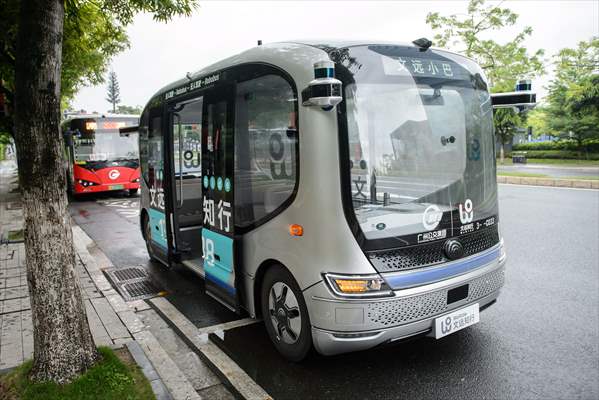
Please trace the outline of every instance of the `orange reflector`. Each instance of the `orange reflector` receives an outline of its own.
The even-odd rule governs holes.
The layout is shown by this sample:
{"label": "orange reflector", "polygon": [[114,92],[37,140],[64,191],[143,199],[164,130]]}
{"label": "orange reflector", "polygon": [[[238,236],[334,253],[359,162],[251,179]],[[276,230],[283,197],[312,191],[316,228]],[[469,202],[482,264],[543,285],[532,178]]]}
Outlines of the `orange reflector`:
{"label": "orange reflector", "polygon": [[301,225],[297,224],[291,224],[289,228],[289,232],[291,236],[303,236],[303,228]]}
{"label": "orange reflector", "polygon": [[368,287],[368,280],[351,280],[335,279],[335,282],[341,291],[345,293],[357,293],[366,292]]}

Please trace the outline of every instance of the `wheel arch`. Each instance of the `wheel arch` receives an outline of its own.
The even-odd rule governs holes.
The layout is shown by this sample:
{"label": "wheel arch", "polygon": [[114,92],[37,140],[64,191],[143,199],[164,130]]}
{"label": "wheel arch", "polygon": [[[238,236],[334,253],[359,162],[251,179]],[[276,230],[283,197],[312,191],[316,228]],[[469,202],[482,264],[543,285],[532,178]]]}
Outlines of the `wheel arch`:
{"label": "wheel arch", "polygon": [[253,305],[254,311],[256,318],[262,318],[262,310],[261,297],[262,285],[266,272],[270,269],[274,267],[279,266],[286,270],[293,278],[293,275],[289,269],[280,261],[275,259],[267,259],[262,262],[258,268],[256,272],[254,277],[253,294]]}

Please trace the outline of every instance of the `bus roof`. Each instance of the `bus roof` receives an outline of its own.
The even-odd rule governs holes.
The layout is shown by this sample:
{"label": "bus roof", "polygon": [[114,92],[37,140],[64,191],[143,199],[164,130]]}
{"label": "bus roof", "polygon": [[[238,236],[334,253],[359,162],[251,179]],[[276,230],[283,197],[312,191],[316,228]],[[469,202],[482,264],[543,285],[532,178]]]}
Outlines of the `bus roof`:
{"label": "bus roof", "polygon": [[[155,98],[162,95],[170,90],[177,88],[189,82],[206,75],[211,74],[236,65],[253,62],[263,62],[267,59],[272,60],[280,60],[288,63],[290,58],[289,56],[290,52],[294,52],[299,57],[292,57],[296,60],[307,59],[314,56],[314,51],[321,51],[323,57],[328,57],[328,52],[336,49],[349,47],[371,45],[392,45],[410,47],[417,47],[412,43],[391,41],[369,40],[293,40],[282,42],[268,43],[254,47],[203,68],[193,73],[189,73],[184,77],[163,87],[154,94],[151,99]],[[443,49],[431,47],[431,49],[459,55],[463,57],[468,58],[460,54]],[[308,63],[302,67],[309,71],[313,71],[313,65]]]}

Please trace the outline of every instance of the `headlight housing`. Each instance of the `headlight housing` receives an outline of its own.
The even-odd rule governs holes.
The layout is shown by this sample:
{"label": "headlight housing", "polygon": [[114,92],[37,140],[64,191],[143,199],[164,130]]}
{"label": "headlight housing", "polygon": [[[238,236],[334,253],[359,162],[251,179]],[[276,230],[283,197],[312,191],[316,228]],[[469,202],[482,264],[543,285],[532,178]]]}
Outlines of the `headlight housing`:
{"label": "headlight housing", "polygon": [[384,279],[377,274],[365,275],[349,275],[331,274],[327,273],[323,275],[329,287],[335,295],[342,297],[381,297],[392,296],[393,292]]}
{"label": "headlight housing", "polygon": [[99,185],[98,183],[85,180],[79,179],[77,181],[81,186],[86,187]]}

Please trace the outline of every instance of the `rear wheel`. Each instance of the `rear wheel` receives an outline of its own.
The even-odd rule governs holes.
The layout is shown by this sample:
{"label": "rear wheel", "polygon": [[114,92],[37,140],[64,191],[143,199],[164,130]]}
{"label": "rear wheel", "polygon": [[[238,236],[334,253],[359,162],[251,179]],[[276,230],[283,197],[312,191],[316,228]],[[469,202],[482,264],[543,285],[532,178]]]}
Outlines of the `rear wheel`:
{"label": "rear wheel", "polygon": [[151,260],[157,260],[154,254],[153,247],[152,249],[151,242],[151,237],[152,233],[148,214],[144,212],[143,221],[143,227],[144,239],[145,241],[148,254]]}
{"label": "rear wheel", "polygon": [[265,275],[262,286],[261,301],[263,319],[268,333],[277,350],[286,358],[292,361],[301,361],[308,355],[312,347],[312,340],[308,313],[302,293],[297,283],[288,271],[281,266],[275,266],[268,270]]}

